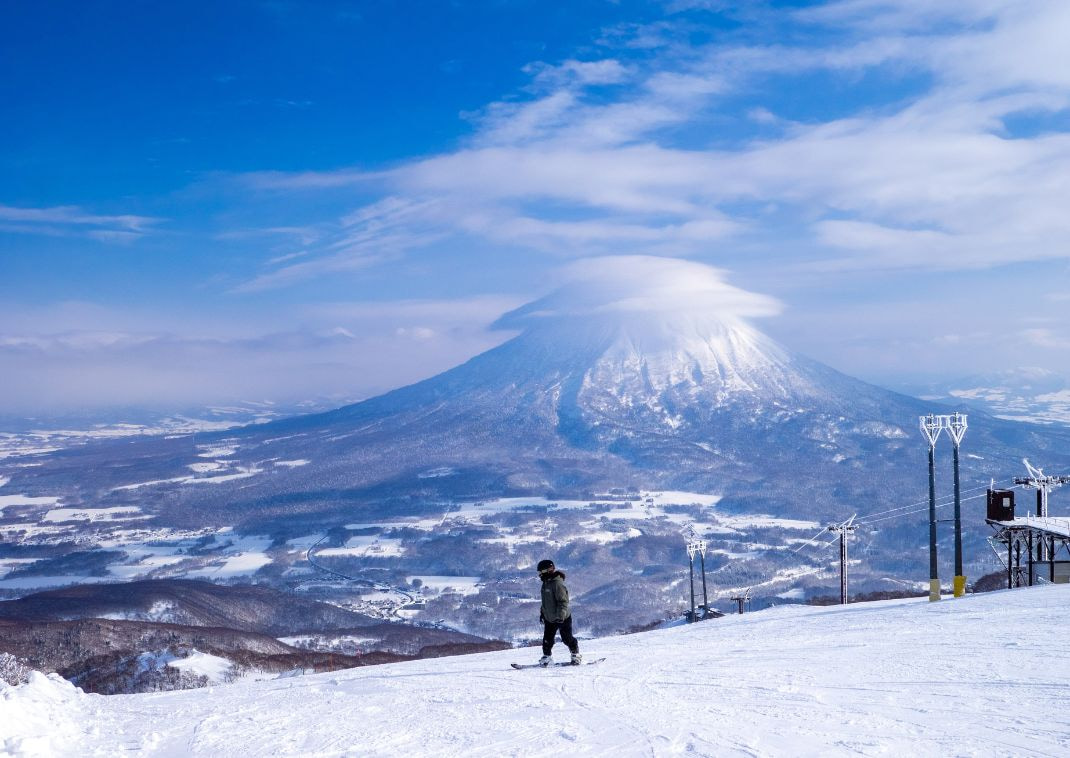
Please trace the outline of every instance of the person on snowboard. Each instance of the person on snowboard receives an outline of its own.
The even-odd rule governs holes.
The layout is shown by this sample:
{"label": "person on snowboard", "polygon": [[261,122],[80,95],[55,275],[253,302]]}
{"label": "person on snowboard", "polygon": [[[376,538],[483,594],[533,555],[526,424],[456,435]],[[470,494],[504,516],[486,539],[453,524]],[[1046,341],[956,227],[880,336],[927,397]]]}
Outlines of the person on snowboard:
{"label": "person on snowboard", "polygon": [[564,582],[565,574],[556,569],[554,562],[546,558],[537,564],[538,573],[542,582],[540,619],[544,625],[544,633],[542,647],[543,657],[538,661],[541,666],[549,666],[552,661],[551,652],[558,632],[571,653],[571,664],[576,665],[582,664],[582,657],[579,652],[578,642],[572,633],[572,620],[569,599],[569,592]]}

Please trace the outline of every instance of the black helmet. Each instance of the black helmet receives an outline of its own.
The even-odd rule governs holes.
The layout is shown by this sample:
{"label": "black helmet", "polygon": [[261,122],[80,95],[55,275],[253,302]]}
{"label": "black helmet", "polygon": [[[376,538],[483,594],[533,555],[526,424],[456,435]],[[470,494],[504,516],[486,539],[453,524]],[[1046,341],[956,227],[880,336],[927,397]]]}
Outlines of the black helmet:
{"label": "black helmet", "polygon": [[552,560],[546,559],[540,561],[537,565],[537,571],[541,574],[545,572],[554,570],[555,566]]}

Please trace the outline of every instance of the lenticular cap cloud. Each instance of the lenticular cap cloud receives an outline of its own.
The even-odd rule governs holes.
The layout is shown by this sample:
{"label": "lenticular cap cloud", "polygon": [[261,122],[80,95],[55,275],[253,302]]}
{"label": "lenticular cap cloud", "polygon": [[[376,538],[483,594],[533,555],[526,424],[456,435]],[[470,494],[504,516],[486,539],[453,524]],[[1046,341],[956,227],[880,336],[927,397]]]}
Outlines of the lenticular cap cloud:
{"label": "lenticular cap cloud", "polygon": [[773,316],[782,312],[781,304],[774,298],[740,289],[727,283],[725,271],[695,261],[649,256],[607,256],[582,260],[565,267],[560,273],[561,285],[550,294],[503,315],[493,326],[503,329],[526,329],[547,322],[605,315],[645,314],[649,316],[683,314],[727,320]]}

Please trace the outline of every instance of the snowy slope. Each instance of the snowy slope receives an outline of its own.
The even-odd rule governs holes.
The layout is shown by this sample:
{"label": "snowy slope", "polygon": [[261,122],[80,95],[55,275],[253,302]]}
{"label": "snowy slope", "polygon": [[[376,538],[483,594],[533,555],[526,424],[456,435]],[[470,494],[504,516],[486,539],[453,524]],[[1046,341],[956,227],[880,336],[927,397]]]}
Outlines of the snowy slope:
{"label": "snowy slope", "polygon": [[31,684],[0,690],[0,746],[13,755],[285,755],[630,756],[690,753],[702,755],[1067,755],[1070,751],[1070,714],[1065,707],[1070,676],[1070,586],[1049,586],[971,596],[935,604],[913,600],[824,608],[791,606],[689,626],[586,642],[584,653],[609,659],[595,668],[513,671],[508,663],[537,657],[533,649],[397,664],[312,676],[164,694],[107,697],[83,695],[64,682],[37,675]]}

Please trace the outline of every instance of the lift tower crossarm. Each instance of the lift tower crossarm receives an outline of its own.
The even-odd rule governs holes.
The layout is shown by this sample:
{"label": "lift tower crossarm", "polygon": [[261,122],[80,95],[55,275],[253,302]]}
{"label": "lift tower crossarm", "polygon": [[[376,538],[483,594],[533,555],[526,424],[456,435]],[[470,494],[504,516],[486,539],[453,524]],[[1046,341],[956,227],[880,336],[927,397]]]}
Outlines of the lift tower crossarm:
{"label": "lift tower crossarm", "polygon": [[1048,517],[1048,494],[1051,490],[1070,482],[1070,475],[1045,475],[1042,470],[1031,465],[1028,460],[1024,458],[1023,462],[1026,467],[1028,476],[1014,478],[1014,484],[1037,489],[1037,516]]}

